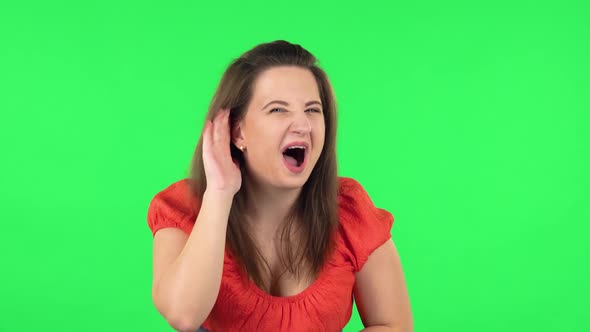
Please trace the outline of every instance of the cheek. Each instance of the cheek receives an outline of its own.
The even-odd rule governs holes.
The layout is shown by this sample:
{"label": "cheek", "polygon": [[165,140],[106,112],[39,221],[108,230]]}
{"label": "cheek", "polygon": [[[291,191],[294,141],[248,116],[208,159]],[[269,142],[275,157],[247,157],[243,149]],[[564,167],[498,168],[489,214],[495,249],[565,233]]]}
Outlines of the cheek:
{"label": "cheek", "polygon": [[256,132],[248,138],[248,143],[251,147],[251,157],[255,163],[263,165],[267,164],[270,159],[277,155],[280,147],[281,139],[280,133],[276,133],[276,127],[271,130],[267,127],[259,127]]}
{"label": "cheek", "polygon": [[325,139],[325,127],[324,122],[320,120],[314,125],[314,129],[312,132],[314,139],[315,142],[316,140],[316,144],[323,145],[323,143]]}

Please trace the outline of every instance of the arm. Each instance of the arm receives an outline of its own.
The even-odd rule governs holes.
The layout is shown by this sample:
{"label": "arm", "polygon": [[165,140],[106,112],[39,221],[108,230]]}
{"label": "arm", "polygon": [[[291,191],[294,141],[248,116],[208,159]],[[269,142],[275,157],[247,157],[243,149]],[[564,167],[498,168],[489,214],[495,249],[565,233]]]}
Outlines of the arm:
{"label": "arm", "polygon": [[354,296],[361,319],[365,327],[364,331],[378,331],[413,332],[413,321],[407,289],[404,278],[400,259],[395,246],[392,240],[388,240],[371,254],[362,269],[357,273],[354,291]]}
{"label": "arm", "polygon": [[241,186],[241,175],[238,163],[233,161],[230,152],[229,109],[217,113],[212,121],[207,119],[203,134],[203,162],[207,185],[195,225],[188,237],[180,230],[171,228],[162,229],[154,235],[154,264],[152,296],[157,309],[173,328],[180,331],[195,332],[208,316],[216,301],[221,284],[227,225],[233,198]]}
{"label": "arm", "polygon": [[179,229],[173,228],[162,229],[155,234],[153,253],[153,274],[152,297],[157,309],[173,328],[179,331],[196,331],[207,317],[212,309],[217,297],[221,282],[227,223],[232,198],[212,197],[206,193],[195,225],[189,236]]}

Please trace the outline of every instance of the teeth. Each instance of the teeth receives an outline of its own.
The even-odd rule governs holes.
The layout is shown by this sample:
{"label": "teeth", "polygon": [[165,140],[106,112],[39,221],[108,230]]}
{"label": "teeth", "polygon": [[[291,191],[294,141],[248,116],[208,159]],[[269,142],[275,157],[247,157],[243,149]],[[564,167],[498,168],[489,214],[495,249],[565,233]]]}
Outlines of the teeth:
{"label": "teeth", "polygon": [[297,148],[305,149],[305,147],[303,146],[292,146],[288,147],[288,149],[292,149]]}

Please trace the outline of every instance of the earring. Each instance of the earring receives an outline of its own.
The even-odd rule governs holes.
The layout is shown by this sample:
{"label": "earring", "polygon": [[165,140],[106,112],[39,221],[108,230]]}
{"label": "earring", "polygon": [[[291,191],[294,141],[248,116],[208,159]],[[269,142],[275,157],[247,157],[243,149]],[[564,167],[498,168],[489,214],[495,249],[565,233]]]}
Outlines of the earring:
{"label": "earring", "polygon": [[240,145],[239,149],[243,152],[245,150],[245,146],[244,145]]}

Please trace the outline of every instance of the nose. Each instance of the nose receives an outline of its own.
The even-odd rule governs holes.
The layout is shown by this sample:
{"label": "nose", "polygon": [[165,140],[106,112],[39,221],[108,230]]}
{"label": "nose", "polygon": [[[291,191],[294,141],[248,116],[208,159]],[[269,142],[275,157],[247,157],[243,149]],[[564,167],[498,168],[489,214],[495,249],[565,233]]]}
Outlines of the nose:
{"label": "nose", "polygon": [[311,123],[305,112],[300,113],[295,116],[294,115],[293,121],[291,125],[291,131],[292,131],[299,134],[307,134],[311,133]]}

